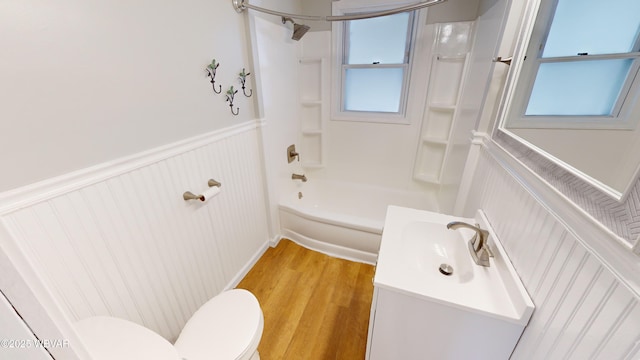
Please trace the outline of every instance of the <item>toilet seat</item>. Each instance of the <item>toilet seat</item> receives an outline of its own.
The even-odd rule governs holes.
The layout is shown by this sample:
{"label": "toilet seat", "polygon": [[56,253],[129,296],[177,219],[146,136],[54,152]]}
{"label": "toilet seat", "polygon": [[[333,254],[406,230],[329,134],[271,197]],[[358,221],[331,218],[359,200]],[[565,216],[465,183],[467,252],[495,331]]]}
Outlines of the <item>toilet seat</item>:
{"label": "toilet seat", "polygon": [[264,325],[263,314],[257,299],[251,292],[241,289],[235,289],[224,292],[208,301],[198,309],[185,325],[174,345],[181,357],[191,360],[211,360],[215,359],[234,360],[244,360],[260,358],[255,354],[261,338]]}
{"label": "toilet seat", "polygon": [[75,329],[93,360],[138,360],[143,359],[166,360],[178,360],[182,359],[172,344],[156,333],[138,324],[123,319],[105,316],[97,316],[78,321],[74,325]]}

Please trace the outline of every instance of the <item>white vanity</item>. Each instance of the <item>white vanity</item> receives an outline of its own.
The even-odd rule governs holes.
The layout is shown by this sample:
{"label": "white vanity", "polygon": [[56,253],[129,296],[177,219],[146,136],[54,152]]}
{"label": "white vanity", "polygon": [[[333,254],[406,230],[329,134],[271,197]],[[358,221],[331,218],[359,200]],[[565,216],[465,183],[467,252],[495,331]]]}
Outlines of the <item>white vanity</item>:
{"label": "white vanity", "polygon": [[[370,317],[366,359],[371,360],[410,359],[467,360],[493,360],[508,359],[532,314],[534,306],[505,252],[483,214],[480,210],[475,219],[466,219],[420,210],[390,206],[387,213],[374,280],[374,293]],[[446,224],[453,221],[462,221],[489,230],[489,245],[493,255],[488,268],[474,264],[466,244],[475,232],[467,229],[448,230]]]}

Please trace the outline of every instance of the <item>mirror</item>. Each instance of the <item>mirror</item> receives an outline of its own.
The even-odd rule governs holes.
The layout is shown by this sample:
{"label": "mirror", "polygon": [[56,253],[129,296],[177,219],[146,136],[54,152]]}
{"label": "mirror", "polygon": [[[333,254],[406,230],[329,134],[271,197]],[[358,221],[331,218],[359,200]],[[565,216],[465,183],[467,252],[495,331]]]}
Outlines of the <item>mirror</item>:
{"label": "mirror", "polygon": [[566,0],[533,0],[526,16],[510,72],[501,110],[498,130],[618,201],[623,201],[638,178],[640,171],[640,103],[638,99],[640,92],[640,17],[640,3],[636,0],[617,0],[606,2],[591,0],[578,1]]}

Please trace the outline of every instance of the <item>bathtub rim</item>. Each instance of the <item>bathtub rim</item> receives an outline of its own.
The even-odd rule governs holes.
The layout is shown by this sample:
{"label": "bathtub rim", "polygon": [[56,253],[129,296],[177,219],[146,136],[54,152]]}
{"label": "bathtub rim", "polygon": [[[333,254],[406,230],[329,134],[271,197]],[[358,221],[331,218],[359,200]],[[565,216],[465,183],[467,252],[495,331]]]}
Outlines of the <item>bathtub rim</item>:
{"label": "bathtub rim", "polygon": [[[342,214],[339,218],[333,215],[335,213],[325,210],[320,210],[302,206],[301,207],[312,211],[308,212],[300,211],[297,206],[286,203],[279,203],[278,209],[304,218],[310,220],[330,225],[338,226],[379,235],[381,235],[384,224],[384,220],[378,221],[346,214]],[[357,222],[349,222],[342,219],[355,219]]]}
{"label": "bathtub rim", "polygon": [[[315,239],[309,237],[287,228],[281,227],[281,234],[278,241],[284,238],[288,239],[306,248],[313,250],[318,251],[330,256],[347,260],[373,265],[377,262],[378,253],[369,252],[338,245]],[[377,236],[381,238],[384,221],[376,221],[369,219],[357,218],[361,223],[364,219],[367,224],[360,224],[350,223],[344,220],[339,220],[329,212],[317,210],[312,213],[301,211],[291,205],[282,203],[278,205],[278,210],[314,222],[321,224],[336,226],[346,233],[353,232],[363,232],[373,236]],[[353,216],[343,215],[348,219],[357,219]],[[311,210],[311,208],[304,208]]]}

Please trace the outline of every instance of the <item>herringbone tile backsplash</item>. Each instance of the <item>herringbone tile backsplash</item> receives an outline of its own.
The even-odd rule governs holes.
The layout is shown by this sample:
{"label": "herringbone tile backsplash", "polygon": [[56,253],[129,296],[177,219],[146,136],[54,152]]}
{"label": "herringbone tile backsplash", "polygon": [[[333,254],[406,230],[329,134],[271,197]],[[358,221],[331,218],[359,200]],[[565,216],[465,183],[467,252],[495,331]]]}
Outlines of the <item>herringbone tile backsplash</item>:
{"label": "herringbone tile backsplash", "polygon": [[633,244],[640,235],[640,180],[636,182],[624,202],[618,202],[576,176],[566,171],[551,161],[504,134],[499,133],[495,135],[495,139],[512,154],[588,213],[620,237]]}

